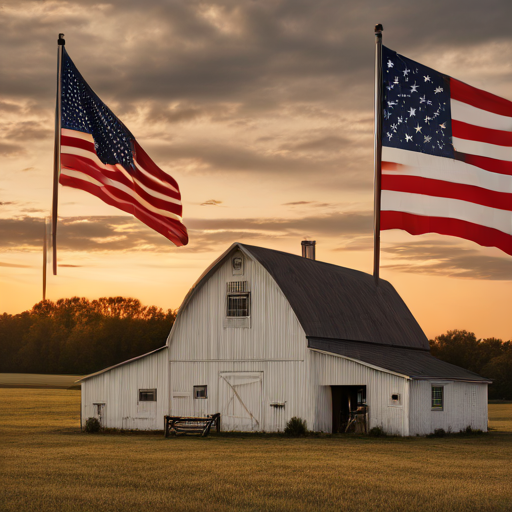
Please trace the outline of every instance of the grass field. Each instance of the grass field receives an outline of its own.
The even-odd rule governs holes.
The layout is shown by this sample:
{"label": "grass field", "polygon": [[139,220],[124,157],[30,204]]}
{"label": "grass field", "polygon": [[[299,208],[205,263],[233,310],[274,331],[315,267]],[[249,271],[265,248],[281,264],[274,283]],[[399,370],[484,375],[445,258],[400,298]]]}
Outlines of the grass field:
{"label": "grass field", "polygon": [[490,434],[477,436],[441,438],[377,439],[347,436],[331,436],[290,439],[279,436],[212,436],[208,438],[184,437],[164,439],[162,435],[142,433],[86,434],[79,431],[79,390],[0,389],[0,511],[7,511],[238,511],[304,511],[309,510],[344,511],[489,511],[512,510],[512,404],[490,404]]}
{"label": "grass field", "polygon": [[58,389],[67,389],[71,388],[76,389],[80,389],[80,384],[75,381],[82,376],[72,375],[50,375],[36,374],[14,373],[0,373],[0,388],[35,388]]}

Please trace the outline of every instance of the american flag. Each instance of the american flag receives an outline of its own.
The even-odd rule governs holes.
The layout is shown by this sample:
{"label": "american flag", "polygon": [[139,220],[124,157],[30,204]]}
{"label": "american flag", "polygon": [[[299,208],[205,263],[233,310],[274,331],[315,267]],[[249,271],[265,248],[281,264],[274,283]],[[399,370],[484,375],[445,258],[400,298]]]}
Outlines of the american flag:
{"label": "american flag", "polygon": [[402,229],[414,235],[433,233],[455,236],[473,241],[480,245],[496,247],[512,256],[512,102],[468,85],[411,60],[383,46],[382,56],[383,72],[383,95],[381,230]]}
{"label": "american flag", "polygon": [[83,78],[64,48],[63,53],[61,91],[61,170],[59,182],[64,185],[80,189],[95,195],[106,203],[133,215],[141,221],[167,238],[179,247],[188,243],[188,232],[182,222],[181,194],[177,182],[154,163],[127,128],[99,98]]}

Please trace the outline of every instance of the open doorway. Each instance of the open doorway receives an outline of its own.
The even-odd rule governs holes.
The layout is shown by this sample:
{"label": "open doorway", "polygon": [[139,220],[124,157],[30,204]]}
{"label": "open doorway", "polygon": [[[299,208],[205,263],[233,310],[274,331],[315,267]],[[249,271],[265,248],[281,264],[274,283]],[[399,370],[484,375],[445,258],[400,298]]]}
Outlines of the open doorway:
{"label": "open doorway", "polygon": [[332,433],[344,433],[358,407],[366,405],[366,386],[331,386],[332,400],[332,411],[333,415],[332,424]]}

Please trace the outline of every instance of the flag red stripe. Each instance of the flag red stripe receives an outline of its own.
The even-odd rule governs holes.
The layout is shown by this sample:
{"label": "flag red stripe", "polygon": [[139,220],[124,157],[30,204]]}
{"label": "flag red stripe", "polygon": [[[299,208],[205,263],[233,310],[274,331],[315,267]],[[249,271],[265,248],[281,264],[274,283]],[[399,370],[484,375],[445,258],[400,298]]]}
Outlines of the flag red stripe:
{"label": "flag red stripe", "polygon": [[382,174],[381,181],[382,190],[386,190],[424,195],[428,196],[441,197],[465,201],[489,207],[503,210],[512,211],[512,194],[508,193],[494,191],[471,185],[455,183],[415,176],[392,175]]}
{"label": "flag red stripe", "polygon": [[134,152],[134,156],[139,165],[149,172],[152,175],[156,177],[162,181],[168,183],[179,191],[179,187],[177,182],[173,178],[158,167],[144,150],[138,143],[136,140],[133,140]]}
{"label": "flag red stripe", "polygon": [[[121,171],[115,170],[107,170],[103,168],[99,168],[93,160],[76,155],[61,154],[61,162],[63,166],[88,175],[100,182],[105,186],[112,189],[116,188],[106,180],[111,180],[122,184],[134,191],[140,197],[157,208],[171,212],[181,217],[182,213],[182,205],[169,202],[156,198],[148,193],[135,183],[130,181]],[[131,197],[131,201],[137,200]]]}
{"label": "flag red stripe", "polygon": [[472,241],[482,246],[489,247],[495,247],[512,256],[512,236],[498,230],[469,222],[456,219],[436,217],[426,217],[402,212],[388,211],[381,211],[381,230],[398,229],[404,230],[413,235],[419,235],[427,233],[435,233],[457,237]]}
{"label": "flag red stripe", "polygon": [[510,101],[487,92],[476,88],[450,77],[450,92],[451,98],[471,105],[478,108],[504,116],[512,117],[512,102]]}
{"label": "flag red stripe", "polygon": [[75,147],[89,151],[96,154],[94,144],[86,140],[77,137],[73,137],[62,135],[61,138],[61,146],[70,146]]}
{"label": "flag red stripe", "polygon": [[508,161],[500,160],[482,156],[455,152],[455,159],[462,161],[466,163],[494,173],[506,175],[512,175],[512,162]]}
{"label": "flag red stripe", "polygon": [[115,190],[116,193],[121,199],[129,201],[129,204],[120,201],[108,194],[105,187],[100,187],[82,180],[61,174],[59,182],[63,185],[68,186],[89,192],[99,198],[106,203],[128,213],[133,215],[147,225],[167,238],[179,247],[188,243],[188,236],[185,228],[182,223],[176,220],[161,216],[147,210],[142,206],[138,204],[134,204],[130,197],[126,198],[121,198],[124,195],[119,190]]}
{"label": "flag red stripe", "polygon": [[455,120],[452,120],[452,135],[461,139],[476,141],[502,146],[512,147],[512,133],[508,131],[496,130],[473,125],[463,122]]}
{"label": "flag red stripe", "polygon": [[[128,172],[144,185],[149,188],[164,195],[171,197],[174,199],[181,200],[181,196],[179,192],[178,193],[164,186],[153,180],[137,169],[135,169]],[[61,139],[63,146],[67,146],[74,147],[91,152],[94,156],[98,157],[94,149],[94,144],[79,138],[63,136]],[[63,156],[66,154],[64,149],[61,155]],[[118,174],[122,176],[122,173]]]}

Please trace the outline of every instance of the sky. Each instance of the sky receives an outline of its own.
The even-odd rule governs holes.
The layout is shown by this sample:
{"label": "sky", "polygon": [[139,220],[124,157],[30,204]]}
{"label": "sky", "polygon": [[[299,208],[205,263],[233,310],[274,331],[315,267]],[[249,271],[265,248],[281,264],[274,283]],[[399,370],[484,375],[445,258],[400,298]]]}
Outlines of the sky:
{"label": "sky", "polygon": [[[2,0],[0,10],[0,313],[20,313],[41,300],[44,221],[51,211],[58,33],[65,33],[67,51],[90,86],[130,130],[153,160],[179,182],[190,243],[180,249],[142,223],[81,190],[59,186],[58,276],[48,275],[47,297],[52,300],[74,296],[93,298],[122,295],[138,298],[143,304],[176,309],[203,270],[235,241],[300,254],[302,239],[317,240],[317,259],[369,273],[373,272],[373,127],[375,23],[384,24],[383,43],[399,53],[474,86],[512,100],[511,0],[413,2],[409,1],[285,0],[180,1],[168,0],[45,1]],[[512,339],[512,258],[497,249],[481,247],[472,242],[434,234],[413,236],[399,230],[382,231],[380,276],[394,285],[430,339],[451,329],[467,329],[482,338]]]}

